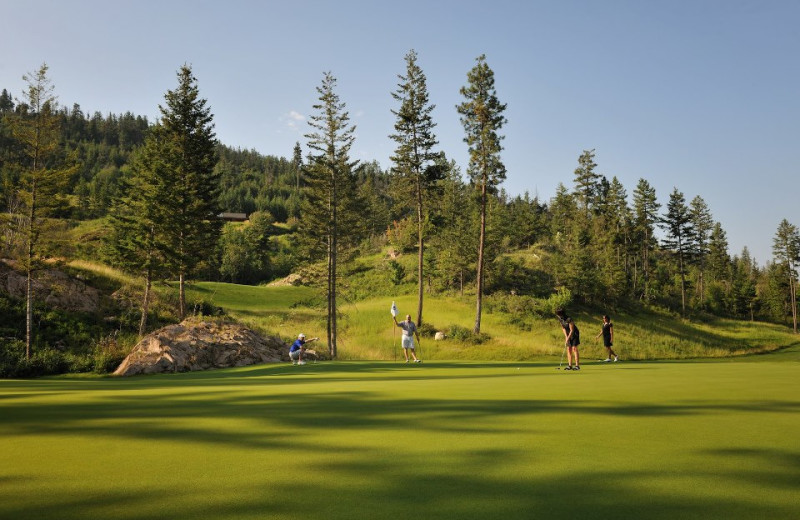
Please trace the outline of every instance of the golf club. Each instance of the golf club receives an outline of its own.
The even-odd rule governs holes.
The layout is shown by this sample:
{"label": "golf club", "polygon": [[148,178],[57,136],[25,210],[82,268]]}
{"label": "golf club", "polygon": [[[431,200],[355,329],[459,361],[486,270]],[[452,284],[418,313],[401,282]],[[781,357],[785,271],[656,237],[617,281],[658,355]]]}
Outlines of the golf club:
{"label": "golf club", "polygon": [[562,353],[561,360],[557,369],[557,370],[561,370],[561,368],[563,361],[564,356],[567,347],[565,343]]}

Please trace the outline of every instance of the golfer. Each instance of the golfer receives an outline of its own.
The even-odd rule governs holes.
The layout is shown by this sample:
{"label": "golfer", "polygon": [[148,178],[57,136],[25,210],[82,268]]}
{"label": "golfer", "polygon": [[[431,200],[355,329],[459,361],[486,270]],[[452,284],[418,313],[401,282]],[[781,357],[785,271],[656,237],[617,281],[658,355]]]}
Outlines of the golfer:
{"label": "golfer", "polygon": [[580,344],[580,333],[572,318],[567,315],[564,309],[558,309],[555,313],[559,320],[565,336],[565,347],[567,355],[568,366],[564,370],[580,370],[578,345]]}
{"label": "golfer", "polygon": [[407,314],[405,321],[398,323],[394,314],[392,317],[396,326],[402,328],[402,347],[405,358],[405,362],[409,364],[409,351],[415,363],[419,363],[422,361],[416,356],[415,347],[413,336],[416,335],[417,341],[420,341],[419,335],[415,323],[411,320],[411,316]]}
{"label": "golfer", "polygon": [[306,336],[302,333],[300,333],[294,343],[290,347],[289,355],[293,364],[302,365],[306,364],[305,360],[303,359],[305,351],[305,344],[316,341],[320,338],[317,337],[306,340]]}
{"label": "golfer", "polygon": [[607,357],[603,362],[611,362],[613,357],[614,362],[618,362],[618,357],[612,348],[613,344],[613,325],[608,315],[603,315],[603,322],[601,332],[595,337],[598,338],[602,335],[604,345],[607,350]]}

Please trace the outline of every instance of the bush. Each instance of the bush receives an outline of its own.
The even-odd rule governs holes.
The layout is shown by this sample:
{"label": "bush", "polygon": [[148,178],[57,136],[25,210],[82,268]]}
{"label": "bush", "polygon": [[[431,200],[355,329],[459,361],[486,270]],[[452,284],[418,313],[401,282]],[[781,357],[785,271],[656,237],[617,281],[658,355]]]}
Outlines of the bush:
{"label": "bush", "polygon": [[572,294],[570,290],[562,287],[558,289],[557,293],[552,295],[542,302],[542,316],[547,317],[554,315],[557,309],[563,309],[569,306],[573,302]]}
{"label": "bush", "polygon": [[437,329],[432,324],[428,323],[424,323],[418,327],[418,332],[421,337],[434,337],[437,331]]}
{"label": "bush", "polygon": [[484,343],[490,339],[489,335],[482,332],[476,335],[470,330],[464,327],[457,325],[451,325],[446,334],[448,338],[466,343],[475,345]]}

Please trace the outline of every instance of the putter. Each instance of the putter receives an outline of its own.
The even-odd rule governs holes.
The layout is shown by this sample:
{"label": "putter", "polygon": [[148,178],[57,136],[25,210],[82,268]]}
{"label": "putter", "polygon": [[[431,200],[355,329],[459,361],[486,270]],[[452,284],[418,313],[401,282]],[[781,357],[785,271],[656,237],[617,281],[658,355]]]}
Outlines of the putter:
{"label": "putter", "polygon": [[561,368],[563,361],[564,355],[566,351],[566,343],[562,352],[561,360],[557,369],[557,370],[561,370]]}

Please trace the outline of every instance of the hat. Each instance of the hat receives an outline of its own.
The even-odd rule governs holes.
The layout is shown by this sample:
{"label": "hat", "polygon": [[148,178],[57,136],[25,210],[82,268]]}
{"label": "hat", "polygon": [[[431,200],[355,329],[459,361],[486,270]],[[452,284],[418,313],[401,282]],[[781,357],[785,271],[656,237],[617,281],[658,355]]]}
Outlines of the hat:
{"label": "hat", "polygon": [[298,339],[305,339],[305,334],[301,333],[298,335]]}

